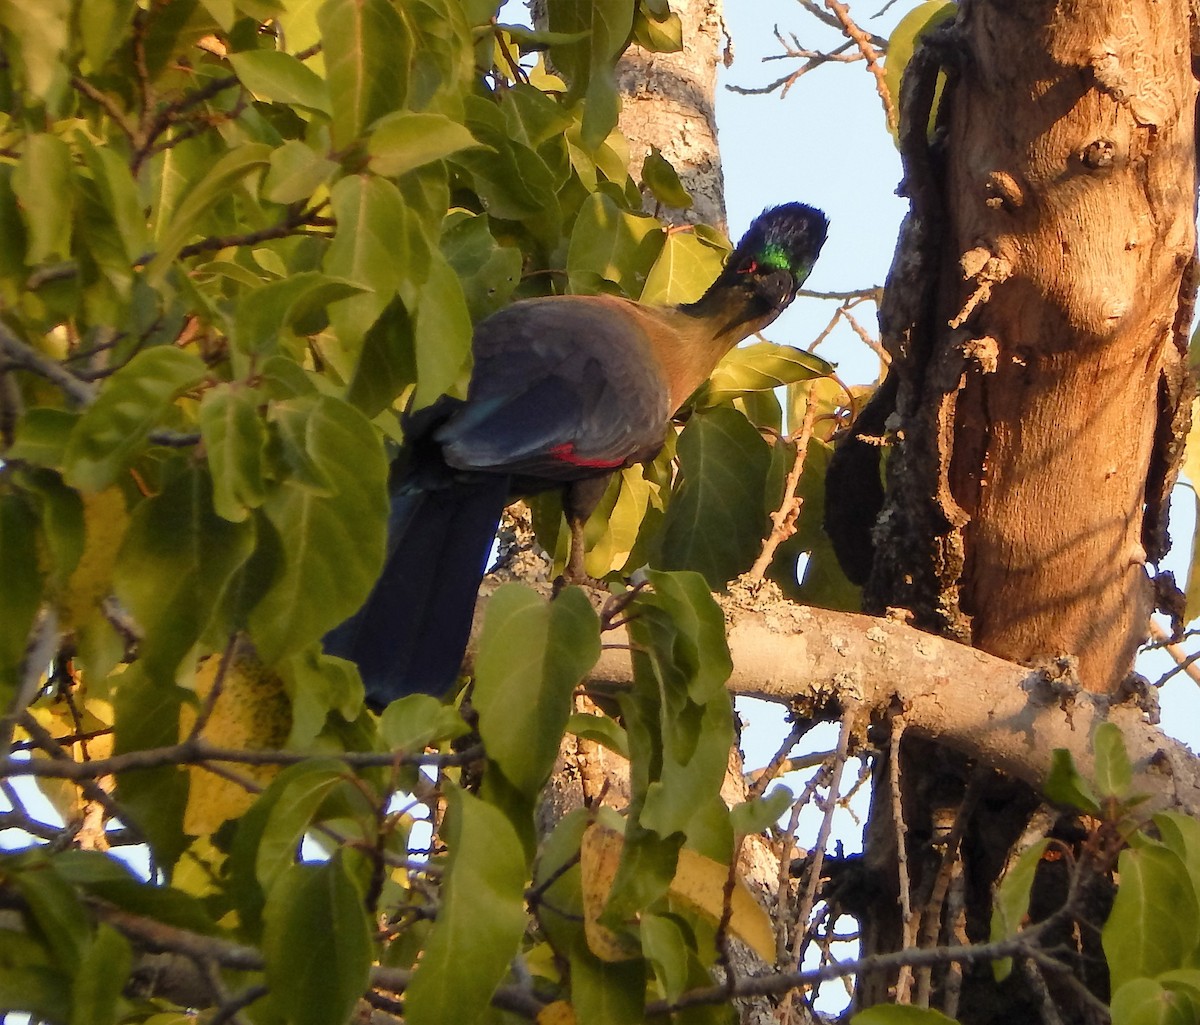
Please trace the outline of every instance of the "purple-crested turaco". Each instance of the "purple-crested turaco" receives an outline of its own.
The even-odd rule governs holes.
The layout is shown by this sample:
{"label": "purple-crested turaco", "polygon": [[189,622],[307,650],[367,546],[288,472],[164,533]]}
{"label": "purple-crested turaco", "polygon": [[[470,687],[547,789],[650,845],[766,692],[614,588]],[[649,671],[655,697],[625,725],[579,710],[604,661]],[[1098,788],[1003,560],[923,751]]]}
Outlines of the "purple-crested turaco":
{"label": "purple-crested turaco", "polygon": [[713,283],[695,303],[660,308],[609,295],[563,295],[517,301],[480,322],[473,333],[473,368],[465,401],[445,397],[405,418],[405,446],[391,468],[388,550],[383,571],[361,610],[325,637],[325,650],[358,663],[369,703],[377,709],[411,692],[444,695],[457,679],[471,626],[475,601],[502,510],[516,497],[561,487],[572,540],[565,579],[585,579],[583,527],[614,471],[654,458],[662,447],[673,415],[734,345],[771,323],[789,304],[808,275],[826,238],[827,220],[818,209],[791,202],[768,209],[755,219]]}

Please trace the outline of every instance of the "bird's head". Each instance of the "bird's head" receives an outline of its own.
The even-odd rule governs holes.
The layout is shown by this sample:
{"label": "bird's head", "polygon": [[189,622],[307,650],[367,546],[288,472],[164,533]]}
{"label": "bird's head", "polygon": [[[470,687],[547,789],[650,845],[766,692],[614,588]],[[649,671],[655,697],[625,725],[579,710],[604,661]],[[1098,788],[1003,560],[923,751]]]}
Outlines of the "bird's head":
{"label": "bird's head", "polygon": [[792,301],[797,290],[807,278],[826,239],[828,222],[822,211],[801,203],[789,203],[767,209],[754,220],[730,257],[722,274],[727,283],[750,289],[766,304],[780,311]]}

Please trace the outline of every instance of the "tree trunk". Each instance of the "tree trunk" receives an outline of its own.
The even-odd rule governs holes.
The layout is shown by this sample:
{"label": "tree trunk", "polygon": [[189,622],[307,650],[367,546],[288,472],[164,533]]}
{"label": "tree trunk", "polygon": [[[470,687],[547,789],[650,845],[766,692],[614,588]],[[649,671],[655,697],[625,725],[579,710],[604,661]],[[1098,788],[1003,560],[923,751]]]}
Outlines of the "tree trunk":
{"label": "tree trunk", "polygon": [[914,62],[902,101],[907,109],[906,182],[914,207],[893,268],[882,319],[898,379],[899,432],[868,601],[874,609],[900,605],[913,610],[919,623],[949,633],[1001,657],[1027,663],[1073,655],[1083,687],[1111,694],[1127,676],[1156,598],[1147,566],[1166,550],[1166,496],[1174,479],[1188,420],[1187,344],[1195,290],[1195,80],[1191,71],[1189,7],[1184,0],[1092,3],[966,0],[954,26],[935,43],[952,79],[937,117],[945,132],[944,154],[924,152],[926,118],[919,101],[933,89],[931,50]]}
{"label": "tree trunk", "polygon": [[[676,223],[707,223],[726,229],[723,175],[718,147],[715,108],[716,77],[723,27],[722,0],[672,0],[671,11],[681,19],[683,47],[675,53],[653,53],[635,44],[626,51],[616,69],[623,102],[619,128],[630,143],[630,174],[640,182],[642,162],[652,146],[657,147],[676,170],[684,186],[691,192],[695,204],[687,211],[664,211],[666,219]],[[654,206],[646,189],[642,195]]]}
{"label": "tree trunk", "polygon": [[[1057,664],[1065,684],[1114,695],[1127,677],[1160,594],[1146,568],[1167,551],[1166,505],[1187,433],[1191,391],[1185,359],[1195,294],[1196,84],[1191,65],[1192,20],[1187,0],[963,0],[955,22],[928,35],[906,73],[901,99],[901,139],[911,211],[902,231],[880,319],[891,355],[896,415],[886,422],[893,444],[884,510],[874,530],[875,558],[865,594],[868,611],[909,608],[916,622],[1014,662]],[[939,804],[953,808],[970,786],[975,809],[964,823],[958,920],[931,905],[941,942],[987,938],[993,886],[1036,804],[1033,792],[996,776],[975,778],[963,758],[907,740],[899,750],[904,839],[914,914],[922,913],[920,896],[938,892],[945,864],[930,839]],[[1019,971],[1002,985],[985,969],[925,979],[931,1002],[968,1023],[1040,1020],[1039,999],[1052,999],[1063,1022],[1089,1022],[1095,1013],[1075,990],[1042,981],[1040,998]],[[896,812],[888,787],[876,787],[867,840],[869,865],[885,896],[863,922],[864,953],[886,952],[920,940],[912,919],[906,932],[892,902],[897,899]],[[1107,978],[1082,969],[1103,959],[1084,943],[1064,958],[1094,995],[1107,999]],[[859,1006],[893,999],[912,979],[870,979],[858,992]],[[1086,939],[1105,918],[1107,894],[1099,894],[1079,935]],[[938,70],[948,76],[932,134],[928,129]],[[1038,886],[1055,888],[1048,869]]]}

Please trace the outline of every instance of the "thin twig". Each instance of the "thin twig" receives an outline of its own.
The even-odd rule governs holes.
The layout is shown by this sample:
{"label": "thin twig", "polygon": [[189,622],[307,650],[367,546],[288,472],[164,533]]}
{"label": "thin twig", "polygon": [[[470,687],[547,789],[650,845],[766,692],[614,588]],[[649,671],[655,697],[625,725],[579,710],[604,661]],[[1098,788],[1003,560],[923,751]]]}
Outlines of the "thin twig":
{"label": "thin twig", "polygon": [[[795,969],[798,973],[804,945],[803,940],[811,916],[820,882],[825,849],[831,835],[833,815],[837,807],[837,796],[843,770],[848,757],[849,746],[854,724],[859,712],[856,706],[848,705],[843,713],[835,759],[831,767],[829,786],[822,821],[813,850],[804,891],[798,907],[795,919],[797,928],[801,931],[795,946]],[[792,1003],[790,990],[779,1020],[785,1024],[791,1020]]]}
{"label": "thin twig", "polygon": [[1164,648],[1176,663],[1176,669],[1170,672],[1160,679],[1155,686],[1160,686],[1178,672],[1182,671],[1196,683],[1200,683],[1200,665],[1196,665],[1200,654],[1188,654],[1181,645],[1172,641],[1170,632],[1152,618],[1149,622],[1149,630],[1158,647]]}
{"label": "thin twig", "polygon": [[23,342],[4,324],[0,322],[0,352],[3,356],[0,369],[6,364],[22,368],[46,379],[63,391],[72,401],[81,406],[89,405],[95,398],[95,389],[56,361]]}
{"label": "thin twig", "polygon": [[[891,724],[891,737],[888,753],[888,776],[892,817],[895,834],[898,881],[898,900],[901,916],[902,930],[902,950],[915,946],[917,921],[913,914],[911,899],[911,884],[907,854],[908,832],[904,817],[900,772],[900,748],[904,730],[903,716],[895,715]],[[896,1003],[909,1004],[913,977],[911,966],[902,966],[896,984]]]}
{"label": "thin twig", "polygon": [[877,46],[877,40],[858,26],[851,17],[848,6],[838,0],[824,0],[826,7],[832,12],[845,34],[857,44],[867,62],[868,68],[875,78],[877,91],[883,105],[889,128],[895,131],[898,125],[897,111],[887,83],[884,70],[879,60],[881,50],[886,48]]}

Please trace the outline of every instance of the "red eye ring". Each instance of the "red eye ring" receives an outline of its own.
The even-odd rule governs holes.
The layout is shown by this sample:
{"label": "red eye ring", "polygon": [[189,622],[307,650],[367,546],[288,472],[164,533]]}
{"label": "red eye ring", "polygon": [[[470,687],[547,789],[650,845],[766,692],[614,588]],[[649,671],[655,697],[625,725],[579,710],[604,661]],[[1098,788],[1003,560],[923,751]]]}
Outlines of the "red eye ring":
{"label": "red eye ring", "polygon": [[738,273],[742,274],[753,273],[758,270],[758,265],[756,261],[752,259],[747,265],[739,269]]}

